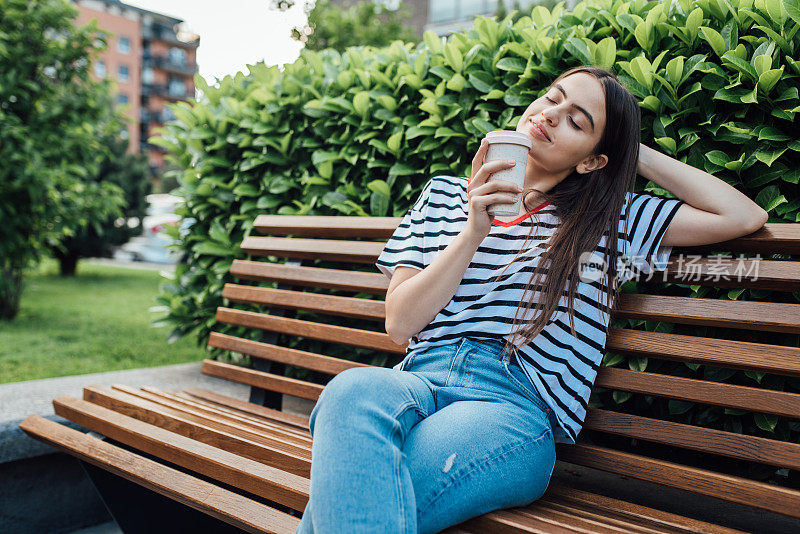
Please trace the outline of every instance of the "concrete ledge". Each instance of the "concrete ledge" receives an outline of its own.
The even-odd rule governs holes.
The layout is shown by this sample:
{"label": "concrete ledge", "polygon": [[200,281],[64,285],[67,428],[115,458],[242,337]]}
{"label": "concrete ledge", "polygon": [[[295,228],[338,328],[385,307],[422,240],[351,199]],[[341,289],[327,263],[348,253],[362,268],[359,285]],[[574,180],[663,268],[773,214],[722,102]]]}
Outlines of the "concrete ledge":
{"label": "concrete ledge", "polygon": [[83,387],[87,385],[105,385],[122,384],[132,387],[151,386],[156,388],[181,390],[187,387],[199,387],[242,400],[248,400],[250,387],[245,385],[201,374],[201,362],[148,368],[69,376],[4,384],[0,384],[0,464],[13,461],[56,452],[53,448],[29,437],[19,427],[19,423],[31,414],[37,414],[79,430],[86,430],[54,414],[52,400],[61,395],[69,395],[81,399]]}

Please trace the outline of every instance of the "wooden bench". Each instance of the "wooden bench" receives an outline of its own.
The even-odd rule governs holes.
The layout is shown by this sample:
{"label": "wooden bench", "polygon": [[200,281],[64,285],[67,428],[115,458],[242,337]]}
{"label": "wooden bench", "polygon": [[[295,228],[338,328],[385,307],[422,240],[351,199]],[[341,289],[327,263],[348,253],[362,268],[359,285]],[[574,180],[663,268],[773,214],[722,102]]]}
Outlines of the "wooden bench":
{"label": "wooden bench", "polygon": [[[242,327],[238,336],[213,332],[207,345],[251,356],[254,369],[208,359],[203,362],[203,373],[252,386],[250,403],[196,388],[179,391],[86,385],[82,400],[65,395],[54,399],[55,413],[92,431],[85,434],[32,414],[19,426],[31,436],[81,459],[110,504],[115,491],[123,505],[108,506],[124,530],[155,524],[164,527],[171,517],[185,529],[190,519],[166,512],[149,516],[132,504],[131,489],[143,486],[152,495],[202,517],[251,532],[294,532],[308,499],[311,440],[306,417],[280,411],[283,394],[315,401],[329,378],[350,367],[364,365],[331,354],[351,355],[358,349],[376,354],[373,364],[394,365],[405,355],[405,346],[395,345],[384,331],[385,309],[382,299],[389,281],[372,265],[401,219],[386,217],[258,216],[254,229],[268,236],[247,236],[241,247],[253,257],[287,258],[286,262],[234,260],[230,273],[241,283],[226,283],[223,294],[229,303],[217,308],[216,321]],[[719,261],[706,257],[686,267],[678,264],[675,250],[665,277],[667,282],[771,291],[768,301],[740,301],[624,293],[615,317],[765,332],[773,338],[766,344],[712,336],[702,337],[617,327],[608,336],[607,351],[669,362],[686,362],[800,378],[800,348],[789,345],[790,334],[800,333],[800,306],[791,292],[800,290],[800,262],[768,258],[772,254],[800,255],[800,224],[769,224],[747,237],[689,251],[696,254],[714,251],[761,253],[756,274],[750,261],[744,261],[751,275],[742,281],[713,279],[722,264],[733,270],[739,259]],[[800,471],[800,444],[592,407],[579,444],[557,448],[560,461],[738,503],[746,507],[800,519],[800,490],[726,473],[731,458]],[[445,532],[734,532],[724,527],[567,486],[554,480],[543,498],[529,506],[492,512],[450,528]],[[800,415],[799,393],[602,366],[595,387],[798,419]],[[631,442],[650,445],[651,457],[631,449]],[[700,450],[702,463],[680,464]],[[686,282],[685,273],[705,273],[703,279]],[[287,366],[309,379],[286,377]],[[128,484],[119,490],[109,479]],[[265,287],[258,282],[277,282],[277,287]]]}

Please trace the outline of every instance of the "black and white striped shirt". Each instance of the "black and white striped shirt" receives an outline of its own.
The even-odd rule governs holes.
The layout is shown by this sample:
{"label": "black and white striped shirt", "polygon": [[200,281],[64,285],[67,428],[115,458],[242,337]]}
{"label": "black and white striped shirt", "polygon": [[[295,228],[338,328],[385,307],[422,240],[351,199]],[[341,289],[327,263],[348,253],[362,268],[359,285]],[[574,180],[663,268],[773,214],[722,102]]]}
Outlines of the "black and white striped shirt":
{"label": "black and white striped shirt", "polygon": [[[528,214],[507,223],[494,219],[490,233],[479,246],[452,299],[421,332],[411,338],[407,353],[453,342],[462,337],[503,340],[510,335],[515,313],[540,255],[559,223],[554,206],[544,203],[536,208],[539,222],[523,254],[524,260],[515,262],[498,281],[493,281],[519,252],[534,221]],[[547,325],[532,341],[515,352],[513,356],[528,376],[532,385],[557,416],[559,424],[553,433],[557,442],[574,443],[584,421],[591,389],[604,353],[609,309],[602,295],[605,284],[603,277],[583,277],[578,285],[574,303],[574,323],[577,336],[571,335],[568,316],[566,287],[556,311]],[[391,278],[395,268],[401,265],[424,269],[465,227],[468,217],[467,177],[436,176],[426,184],[416,202],[408,211],[376,261],[379,270]],[[619,223],[618,250],[625,253],[618,266],[620,284],[637,275],[665,269],[672,247],[659,245],[667,228],[683,201],[676,199],[665,199],[642,193],[626,193],[626,201],[631,207],[628,235],[624,231],[625,206]],[[605,243],[604,235],[593,254],[602,260]],[[524,297],[537,298],[538,290]],[[530,310],[524,320],[532,318]]]}

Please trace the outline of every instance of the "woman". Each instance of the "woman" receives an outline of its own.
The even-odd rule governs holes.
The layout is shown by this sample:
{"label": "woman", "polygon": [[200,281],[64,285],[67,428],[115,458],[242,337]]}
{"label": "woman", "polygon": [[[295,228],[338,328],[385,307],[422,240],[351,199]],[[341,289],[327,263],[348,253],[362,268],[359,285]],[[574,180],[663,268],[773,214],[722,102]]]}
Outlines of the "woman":
{"label": "woman", "polygon": [[[614,295],[621,283],[632,276],[664,269],[672,246],[712,243],[752,233],[767,221],[764,210],[723,181],[639,144],[640,118],[637,100],[606,70],[584,65],[561,74],[525,111],[516,129],[532,137],[523,192],[508,182],[487,182],[491,174],[509,166],[501,160],[483,164],[487,146],[483,143],[473,159],[471,179],[439,175],[428,182],[375,263],[390,279],[386,302],[386,331],[398,345],[411,339],[405,359],[393,368],[359,367],[341,372],[328,383],[311,414],[310,427],[313,436],[310,499],[297,532],[435,532],[492,510],[528,504],[544,494],[555,465],[555,442],[574,443],[585,415],[588,397],[602,356]],[[681,198],[672,200],[630,192],[637,172]],[[520,217],[491,218],[486,209],[491,203],[511,203],[518,193],[525,193]],[[592,255],[604,263],[600,270],[578,269]]]}

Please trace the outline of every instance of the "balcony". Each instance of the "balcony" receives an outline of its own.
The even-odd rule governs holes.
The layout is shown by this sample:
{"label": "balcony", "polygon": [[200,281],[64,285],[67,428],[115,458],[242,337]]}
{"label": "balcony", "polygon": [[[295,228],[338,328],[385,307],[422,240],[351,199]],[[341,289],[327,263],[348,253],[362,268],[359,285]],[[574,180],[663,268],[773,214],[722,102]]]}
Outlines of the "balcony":
{"label": "balcony", "polygon": [[142,36],[145,41],[157,39],[175,45],[184,47],[197,48],[199,45],[200,36],[186,32],[181,31],[176,33],[173,29],[159,24],[146,25],[142,29]]}
{"label": "balcony", "polygon": [[158,55],[150,57],[150,64],[155,67],[164,70],[188,76],[193,76],[197,71],[197,64],[193,62],[185,62],[187,61],[173,59],[166,55]]}
{"label": "balcony", "polygon": [[184,85],[179,87],[173,86],[168,87],[166,84],[142,84],[142,95],[145,96],[155,95],[170,99],[179,100],[185,100],[194,98],[194,94],[190,94]]}

